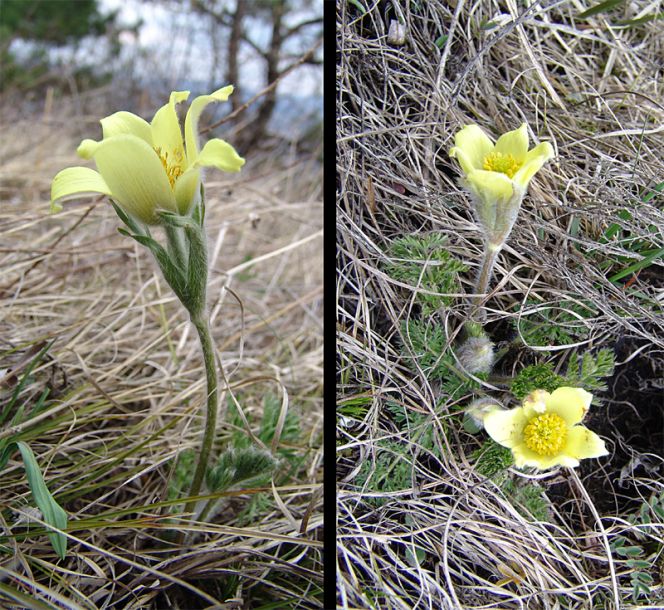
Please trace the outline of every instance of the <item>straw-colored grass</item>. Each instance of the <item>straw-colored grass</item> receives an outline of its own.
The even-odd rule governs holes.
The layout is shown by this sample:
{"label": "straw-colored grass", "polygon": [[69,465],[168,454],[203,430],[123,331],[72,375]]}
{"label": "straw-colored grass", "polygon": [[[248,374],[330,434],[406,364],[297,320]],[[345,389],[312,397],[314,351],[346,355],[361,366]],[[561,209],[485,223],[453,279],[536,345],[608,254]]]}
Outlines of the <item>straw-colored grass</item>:
{"label": "straw-colored grass", "polygon": [[[38,366],[23,393],[28,406],[48,387],[47,407],[36,416],[2,430],[2,438],[19,438],[31,444],[49,488],[69,514],[68,555],[60,562],[36,524],[26,537],[25,520],[32,501],[16,451],[2,473],[1,512],[0,606],[33,607],[96,608],[153,608],[256,607],[279,598],[285,607],[316,608],[322,605],[322,183],[319,162],[286,147],[274,155],[248,156],[246,167],[237,176],[210,172],[206,183],[210,271],[208,300],[213,334],[223,367],[222,410],[234,403],[255,433],[267,395],[300,420],[300,438],[275,441],[274,450],[285,447],[293,453],[292,461],[281,461],[274,486],[227,491],[209,522],[179,521],[188,534],[186,547],[175,546],[167,494],[178,453],[199,446],[204,417],[205,377],[195,331],[147,251],[116,231],[120,223],[107,201],[90,199],[65,205],[63,213],[48,215],[50,182],[57,170],[80,163],[74,152],[82,137],[98,137],[98,119],[120,108],[106,104],[103,96],[92,94],[58,102],[44,113],[26,117],[7,106],[2,107],[2,160],[0,174],[0,368],[16,367],[33,347],[53,341],[45,361]],[[7,400],[18,378],[2,374],[0,404]],[[235,431],[221,421],[216,448],[221,451]]]}
{"label": "straw-colored grass", "polygon": [[[653,188],[664,181],[664,123],[661,20],[619,29],[608,24],[663,11],[662,2],[633,4],[584,20],[578,16],[589,2],[411,2],[387,4],[360,0],[366,15],[352,2],[337,2],[338,342],[339,363],[338,472],[338,603],[340,608],[423,609],[580,609],[663,606],[664,519],[649,529],[642,551],[649,563],[650,596],[632,600],[631,565],[610,547],[621,535],[636,541],[636,527],[627,520],[650,496],[664,492],[664,406],[661,380],[664,375],[663,269],[661,257],[618,280],[610,278],[643,258],[625,241],[600,239],[613,222],[620,226],[622,235],[664,246],[663,198]],[[471,455],[487,436],[465,433],[458,413],[474,399],[471,392],[452,398],[413,363],[410,338],[402,333],[402,322],[417,315],[418,285],[395,280],[387,271],[393,241],[407,235],[443,234],[449,252],[469,267],[450,306],[441,306],[434,318],[453,346],[470,312],[469,298],[482,253],[482,241],[456,166],[447,156],[455,134],[464,124],[476,123],[495,137],[527,121],[537,141],[552,141],[558,156],[534,177],[512,235],[501,253],[485,304],[488,333],[509,355],[499,363],[499,373],[507,379],[535,360],[547,359],[564,371],[570,355],[609,347],[615,353],[616,371],[606,392],[598,392],[589,425],[603,436],[612,455],[583,462],[578,470],[510,473],[511,478],[537,477],[551,502],[546,519],[525,518],[494,481],[477,472]],[[520,345],[515,323],[540,311],[553,311],[582,301],[590,303],[596,313],[581,320],[586,336],[579,343]],[[374,484],[389,453],[409,466],[406,485],[383,491]],[[416,432],[394,420],[394,410],[427,420],[436,448],[423,447]],[[505,383],[484,382],[482,392],[499,400],[510,400]],[[406,42],[401,46],[388,38],[389,21],[402,19]]]}

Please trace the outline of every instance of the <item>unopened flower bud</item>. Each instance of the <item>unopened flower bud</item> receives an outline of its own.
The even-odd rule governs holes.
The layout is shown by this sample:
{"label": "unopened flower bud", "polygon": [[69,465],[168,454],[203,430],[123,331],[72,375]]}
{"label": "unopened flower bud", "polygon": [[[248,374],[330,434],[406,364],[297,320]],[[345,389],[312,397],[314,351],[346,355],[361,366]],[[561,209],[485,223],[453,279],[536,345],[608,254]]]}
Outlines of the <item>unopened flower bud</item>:
{"label": "unopened flower bud", "polygon": [[484,428],[483,419],[490,412],[497,410],[502,410],[505,408],[494,399],[486,398],[482,398],[471,403],[465,412],[463,424],[465,430],[471,434],[475,434]]}
{"label": "unopened flower bud", "polygon": [[460,363],[465,370],[470,373],[486,373],[490,372],[494,362],[494,353],[493,344],[487,336],[480,337],[470,337],[457,349],[457,357]]}

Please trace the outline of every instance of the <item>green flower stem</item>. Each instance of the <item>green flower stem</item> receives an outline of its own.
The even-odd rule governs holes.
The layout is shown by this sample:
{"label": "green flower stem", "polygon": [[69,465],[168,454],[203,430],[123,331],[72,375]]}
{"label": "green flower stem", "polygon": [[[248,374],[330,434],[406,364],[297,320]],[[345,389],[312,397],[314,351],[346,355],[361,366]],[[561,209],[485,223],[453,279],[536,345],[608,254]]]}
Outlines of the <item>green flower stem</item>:
{"label": "green flower stem", "polygon": [[[188,496],[193,497],[199,494],[206,471],[216,431],[218,404],[218,384],[215,351],[206,314],[191,319],[197,330],[202,350],[206,373],[207,389],[207,402],[205,427],[196,468]],[[190,500],[185,507],[185,512],[194,512],[196,500]],[[182,531],[179,538],[180,543],[185,535]]]}
{"label": "green flower stem", "polygon": [[165,224],[164,228],[167,241],[169,247],[169,251],[174,259],[176,266],[181,269],[187,269],[187,258],[185,252],[185,245],[183,239],[182,231],[180,228]]}
{"label": "green flower stem", "polygon": [[492,275],[494,266],[503,244],[498,245],[489,242],[486,246],[484,257],[478,278],[475,290],[476,295],[474,298],[475,307],[472,313],[478,313],[481,318],[485,317],[484,311],[479,312],[479,306],[486,294]]}
{"label": "green flower stem", "polygon": [[205,505],[199,516],[199,521],[206,521],[207,518],[215,504],[218,502],[219,498],[214,498],[208,500]]}

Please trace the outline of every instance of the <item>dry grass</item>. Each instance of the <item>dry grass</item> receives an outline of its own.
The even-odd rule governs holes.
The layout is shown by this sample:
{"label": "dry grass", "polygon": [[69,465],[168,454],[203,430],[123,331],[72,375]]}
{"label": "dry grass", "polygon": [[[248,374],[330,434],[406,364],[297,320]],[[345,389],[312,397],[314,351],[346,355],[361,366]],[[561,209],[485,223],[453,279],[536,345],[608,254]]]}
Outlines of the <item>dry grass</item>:
{"label": "dry grass", "polygon": [[[664,337],[662,260],[612,283],[609,278],[640,258],[625,242],[599,240],[611,223],[618,223],[625,234],[664,245],[661,198],[651,188],[664,180],[664,123],[661,21],[624,29],[609,28],[606,23],[663,11],[661,2],[582,20],[577,17],[588,2],[506,3],[432,1],[416,3],[361,2],[368,9],[364,17],[350,1],[337,3],[337,77],[338,301],[339,405],[363,405],[338,421],[338,604],[344,608],[486,608],[579,609],[640,607],[631,600],[630,567],[607,546],[620,534],[632,539],[635,528],[625,519],[647,498],[664,490],[664,429],[662,393]],[[482,442],[462,430],[454,413],[473,399],[470,393],[453,399],[406,360],[410,339],[401,335],[401,323],[416,313],[417,287],[393,280],[385,271],[390,243],[405,235],[443,234],[450,252],[471,267],[452,306],[440,308],[437,318],[451,345],[466,319],[475,270],[481,259],[481,237],[447,152],[462,124],[477,123],[495,137],[526,122],[538,141],[551,140],[558,156],[534,178],[514,230],[500,258],[486,303],[487,328],[497,342],[513,345],[513,320],[587,300],[597,313],[582,320],[587,338],[574,344],[522,346],[502,362],[502,375],[511,376],[536,359],[548,358],[563,371],[571,352],[613,348],[617,367],[592,421],[611,449],[611,457],[585,462],[578,471],[545,473],[538,475],[552,503],[548,520],[525,519],[490,480],[476,472],[470,455]],[[378,447],[393,441],[411,465],[412,485],[389,493],[368,489],[361,465],[377,466]],[[396,424],[389,405],[399,405],[406,413],[429,416],[439,458]],[[646,545],[652,554],[652,607],[661,607],[664,534],[661,524],[652,529]],[[400,9],[408,32],[403,46],[388,43],[388,24]],[[505,400],[504,385],[483,384],[488,394]],[[444,34],[449,36],[440,49],[433,42]],[[482,30],[481,24],[494,20],[496,27]]]}
{"label": "dry grass", "polygon": [[[202,428],[205,377],[194,331],[147,251],[116,232],[120,222],[106,201],[71,203],[59,216],[48,215],[50,181],[58,170],[79,163],[74,151],[81,137],[96,137],[98,119],[120,108],[108,105],[101,93],[56,102],[57,111],[23,118],[6,104],[0,118],[3,129],[0,176],[0,368],[13,367],[41,341],[54,341],[46,361],[38,367],[24,392],[30,403],[48,386],[48,407],[38,416],[2,432],[5,439],[17,432],[32,446],[52,492],[69,513],[69,549],[65,561],[58,561],[44,534],[29,534],[15,521],[31,503],[21,463],[13,458],[3,472],[1,499],[4,534],[0,564],[0,602],[3,607],[25,607],[21,593],[37,607],[92,608],[257,608],[274,599],[283,600],[283,607],[316,608],[322,605],[322,182],[319,164],[286,148],[277,154],[251,158],[237,177],[211,172],[206,183],[210,268],[209,300],[213,333],[225,373],[221,404],[235,401],[254,430],[261,419],[265,395],[271,394],[300,420],[300,439],[284,441],[295,457],[282,465],[277,486],[226,492],[212,521],[186,525],[191,543],[181,549],[169,541],[167,488],[174,475],[174,458],[184,449],[197,447]],[[220,425],[218,447],[226,445],[233,429]],[[12,392],[12,381],[5,377],[0,403]]]}

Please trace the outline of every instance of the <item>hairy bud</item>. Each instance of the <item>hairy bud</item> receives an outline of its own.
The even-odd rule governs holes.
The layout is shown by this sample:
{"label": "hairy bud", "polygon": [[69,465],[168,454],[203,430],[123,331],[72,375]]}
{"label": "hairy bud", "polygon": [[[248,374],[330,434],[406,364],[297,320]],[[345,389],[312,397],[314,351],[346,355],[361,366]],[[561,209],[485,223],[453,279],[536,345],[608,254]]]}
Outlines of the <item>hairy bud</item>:
{"label": "hairy bud", "polygon": [[494,345],[487,336],[480,337],[470,337],[459,347],[456,354],[459,361],[463,368],[470,373],[487,373],[491,371],[494,361]]}

